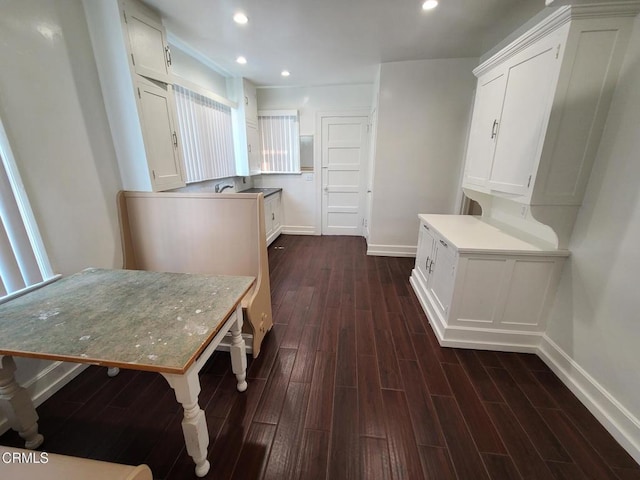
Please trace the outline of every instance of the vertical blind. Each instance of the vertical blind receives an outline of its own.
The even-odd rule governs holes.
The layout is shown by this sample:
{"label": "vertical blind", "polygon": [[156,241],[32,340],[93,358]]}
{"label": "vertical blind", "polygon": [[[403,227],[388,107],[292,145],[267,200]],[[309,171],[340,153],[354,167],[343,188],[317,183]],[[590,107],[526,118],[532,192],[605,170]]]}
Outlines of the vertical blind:
{"label": "vertical blind", "polygon": [[235,168],[231,112],[230,108],[207,97],[179,85],[174,85],[174,92],[177,110],[182,149],[186,172],[186,182],[189,183],[212,179],[235,176]]}
{"label": "vertical blind", "polygon": [[263,173],[300,173],[300,143],[298,113],[294,111],[260,111],[258,118],[261,148],[261,169]]}
{"label": "vertical blind", "polygon": [[1,162],[0,173],[0,303],[24,291],[30,287],[36,286],[55,277],[45,251],[18,172],[5,135],[4,129],[0,122],[0,158]]}

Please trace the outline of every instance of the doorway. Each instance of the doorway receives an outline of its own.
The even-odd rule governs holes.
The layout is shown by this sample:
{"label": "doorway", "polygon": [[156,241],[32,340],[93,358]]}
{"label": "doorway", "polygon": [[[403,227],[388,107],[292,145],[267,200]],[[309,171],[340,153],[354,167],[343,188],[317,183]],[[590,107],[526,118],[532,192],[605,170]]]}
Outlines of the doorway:
{"label": "doorway", "polygon": [[321,177],[321,234],[326,235],[343,235],[362,236],[365,217],[365,197],[368,161],[368,148],[369,144],[368,131],[369,114],[342,113],[344,114],[319,114],[320,131]]}

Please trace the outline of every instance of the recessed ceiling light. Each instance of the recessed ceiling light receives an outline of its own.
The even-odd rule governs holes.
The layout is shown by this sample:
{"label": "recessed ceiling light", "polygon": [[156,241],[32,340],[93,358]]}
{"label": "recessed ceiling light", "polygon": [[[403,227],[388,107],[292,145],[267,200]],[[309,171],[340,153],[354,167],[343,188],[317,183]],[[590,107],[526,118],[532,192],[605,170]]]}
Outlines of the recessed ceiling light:
{"label": "recessed ceiling light", "polygon": [[427,0],[423,3],[422,8],[424,10],[430,10],[434,8],[438,5],[438,1],[436,0]]}
{"label": "recessed ceiling light", "polygon": [[290,72],[287,70],[283,70],[281,73],[281,74],[283,77],[287,77],[290,76]]}
{"label": "recessed ceiling light", "polygon": [[238,64],[245,64],[247,63],[247,59],[243,56],[238,56],[236,60]]}
{"label": "recessed ceiling light", "polygon": [[248,18],[245,14],[241,12],[236,12],[238,13],[234,14],[233,19],[236,23],[243,25],[247,23],[248,22]]}

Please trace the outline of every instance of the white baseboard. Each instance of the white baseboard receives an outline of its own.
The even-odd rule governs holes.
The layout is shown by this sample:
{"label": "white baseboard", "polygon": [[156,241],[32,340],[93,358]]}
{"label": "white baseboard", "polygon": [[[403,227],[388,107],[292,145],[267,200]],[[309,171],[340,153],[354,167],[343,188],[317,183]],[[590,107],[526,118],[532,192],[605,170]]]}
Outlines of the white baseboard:
{"label": "white baseboard", "polygon": [[537,354],[579,399],[607,430],[636,461],[640,464],[640,420],[632,414],[586,371],[544,333],[538,332],[510,332],[469,327],[449,326],[432,306],[425,293],[426,289],[420,276],[414,270],[410,278],[410,282],[441,346],[449,347],[533,353]]}
{"label": "white baseboard", "polygon": [[[53,362],[28,381],[23,382],[22,386],[28,391],[33,403],[36,408],[43,403],[88,367],[88,365],[56,361],[58,362]],[[7,418],[0,414],[0,434],[2,434],[10,428]]]}
{"label": "white baseboard", "polygon": [[404,245],[385,245],[367,244],[367,255],[372,256],[379,256],[402,257],[416,257],[417,246],[413,245],[406,246]]}
{"label": "white baseboard", "polygon": [[282,227],[282,232],[280,232],[284,234],[295,235],[317,235],[316,231],[314,226],[292,226],[288,225]]}
{"label": "white baseboard", "polygon": [[622,405],[599,383],[564,351],[544,334],[537,354],[554,372],[562,381],[581,401],[607,430],[638,463],[640,463],[640,420],[633,415]]}

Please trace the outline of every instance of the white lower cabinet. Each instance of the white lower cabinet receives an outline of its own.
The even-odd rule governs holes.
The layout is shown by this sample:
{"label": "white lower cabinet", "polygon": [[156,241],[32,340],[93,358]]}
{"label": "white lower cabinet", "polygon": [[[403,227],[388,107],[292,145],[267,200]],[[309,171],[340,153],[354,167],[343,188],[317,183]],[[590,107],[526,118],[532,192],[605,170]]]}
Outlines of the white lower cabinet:
{"label": "white lower cabinet", "polygon": [[554,297],[564,260],[570,253],[565,250],[545,249],[524,241],[477,217],[453,215],[420,215],[420,230],[416,263],[410,281],[440,342],[444,346],[521,351],[532,351],[538,344],[545,327],[546,317]]}
{"label": "white lower cabinet", "polygon": [[282,230],[282,224],[281,220],[282,216],[281,201],[281,191],[268,196],[264,200],[265,229],[266,235],[266,242],[268,246],[279,236]]}

